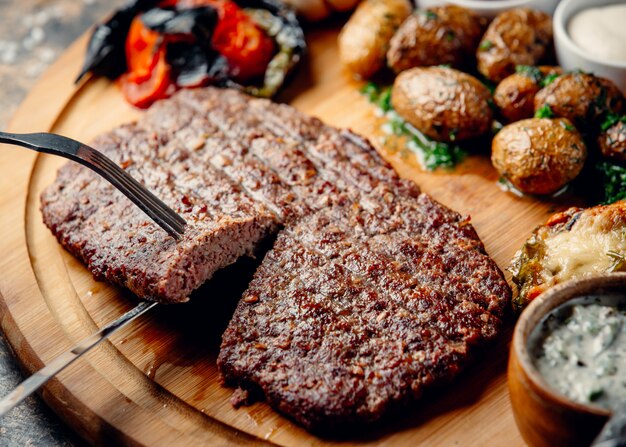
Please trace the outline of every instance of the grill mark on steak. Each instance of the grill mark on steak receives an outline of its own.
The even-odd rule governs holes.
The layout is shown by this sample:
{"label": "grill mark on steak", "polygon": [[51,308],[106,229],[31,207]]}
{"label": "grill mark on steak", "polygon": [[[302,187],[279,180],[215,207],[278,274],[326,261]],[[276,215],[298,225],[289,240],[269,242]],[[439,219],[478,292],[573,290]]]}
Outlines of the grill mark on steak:
{"label": "grill mark on steak", "polygon": [[[368,143],[348,131],[338,131],[285,106],[246,97],[238,92],[209,89],[179,92],[172,99],[155,104],[138,124],[120,127],[102,140],[103,149],[183,214],[191,224],[180,247],[115,194],[96,195],[96,203],[82,204],[81,187],[92,188],[89,177],[72,179],[68,167],[42,198],[43,218],[66,247],[86,262],[95,275],[127,286],[138,294],[161,293],[161,299],[171,299],[175,289],[197,285],[213,274],[208,266],[225,265],[251,250],[262,236],[285,226],[256,272],[224,334],[218,367],[227,382],[252,390],[261,390],[271,405],[311,429],[377,419],[390,408],[420,396],[424,388],[455,377],[477,347],[497,334],[510,291],[500,272],[488,255],[468,219],[433,201],[409,181],[400,179]],[[140,269],[143,258],[153,259],[163,253],[168,259],[146,273]],[[72,241],[66,240],[65,227],[75,231]],[[201,256],[189,255],[200,246]],[[120,252],[128,265],[119,265]]]}
{"label": "grill mark on steak", "polygon": [[[288,228],[286,231],[310,249],[324,256],[331,262],[338,262],[380,293],[394,300],[407,311],[430,317],[429,322],[435,327],[441,326],[441,332],[474,344],[490,339],[495,336],[501,320],[488,310],[488,304],[483,302],[483,296],[474,288],[463,281],[464,278],[450,274],[450,265],[443,265],[442,258],[449,264],[455,260],[450,257],[438,257],[430,262],[420,262],[413,264],[396,260],[372,249],[366,241],[351,237],[345,230],[335,227],[330,229],[317,227],[315,216],[302,220],[297,226]],[[425,244],[424,252],[432,251],[433,247]],[[402,236],[401,241],[408,240],[407,236]],[[424,289],[423,284],[428,284],[428,289]],[[462,321],[464,325],[454,325]],[[396,233],[389,238],[397,237]]]}
{"label": "grill mark on steak", "polygon": [[[437,379],[450,378],[451,370],[441,370],[435,357],[446,358],[453,364],[466,354],[465,346],[452,344],[440,335],[426,327],[416,316],[362,284],[339,265],[325,262],[321,257],[285,237],[283,232],[279,254],[267,254],[274,261],[263,265],[272,265],[280,256],[297,257],[297,262],[290,263],[292,278],[284,279],[281,274],[259,270],[235,313],[239,324],[231,324],[225,335],[219,362],[228,359],[220,366],[226,373],[226,379],[243,377],[258,384],[270,400],[277,393],[278,399],[274,404],[298,419],[303,424],[313,427],[338,417],[342,422],[364,418],[374,418],[392,405],[421,394],[423,386]],[[335,396],[332,390],[320,394],[316,381],[328,378],[339,381],[341,387],[347,382],[351,391]],[[245,339],[255,352],[238,352],[242,347],[238,339]],[[285,350],[289,346],[294,351],[285,361]],[[253,359],[253,369],[244,360],[249,354]],[[281,296],[278,291],[288,289],[289,297]],[[284,334],[290,334],[290,340],[284,340]],[[300,391],[303,387],[314,395]],[[332,387],[333,383],[318,385]],[[332,373],[320,370],[327,367]],[[296,314],[294,319],[284,317]],[[291,397],[285,398],[286,391]]]}

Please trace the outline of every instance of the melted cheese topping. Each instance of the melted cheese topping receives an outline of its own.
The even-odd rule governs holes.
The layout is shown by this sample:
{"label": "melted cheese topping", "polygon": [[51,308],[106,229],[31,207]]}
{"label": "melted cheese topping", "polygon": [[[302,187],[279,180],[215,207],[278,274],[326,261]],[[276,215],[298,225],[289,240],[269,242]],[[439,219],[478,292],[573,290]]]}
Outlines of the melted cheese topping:
{"label": "melted cheese topping", "polygon": [[590,219],[586,219],[574,225],[571,230],[557,234],[546,240],[545,268],[554,276],[555,281],[559,283],[575,277],[587,276],[612,270],[616,263],[616,258],[609,253],[616,253],[626,257],[626,227],[613,227],[601,216],[590,216]]}

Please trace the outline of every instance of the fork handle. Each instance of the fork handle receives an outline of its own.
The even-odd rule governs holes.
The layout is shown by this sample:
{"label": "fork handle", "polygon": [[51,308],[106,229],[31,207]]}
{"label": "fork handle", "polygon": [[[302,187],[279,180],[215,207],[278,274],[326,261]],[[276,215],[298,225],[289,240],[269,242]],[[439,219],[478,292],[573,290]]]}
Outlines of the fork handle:
{"label": "fork handle", "polygon": [[[84,162],[78,157],[76,147],[73,143],[77,143],[70,139],[63,145],[63,149],[55,149],[46,144],[46,141],[50,134],[44,133],[16,134],[4,132],[0,132],[0,143],[12,144],[24,147],[38,152],[56,155],[71,159],[84,165]],[[59,139],[54,143],[58,144],[62,144],[65,142]]]}

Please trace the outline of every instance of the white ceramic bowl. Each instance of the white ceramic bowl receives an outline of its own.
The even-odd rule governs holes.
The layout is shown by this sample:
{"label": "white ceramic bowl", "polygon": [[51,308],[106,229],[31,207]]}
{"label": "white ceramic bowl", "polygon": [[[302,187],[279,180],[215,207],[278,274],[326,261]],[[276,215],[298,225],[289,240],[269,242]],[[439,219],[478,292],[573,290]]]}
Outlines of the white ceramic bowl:
{"label": "white ceramic bowl", "polygon": [[417,0],[417,6],[420,8],[425,8],[447,4],[455,4],[474,11],[479,15],[492,18],[504,11],[514,8],[522,7],[540,10],[548,13],[552,15],[557,7],[559,0]]}
{"label": "white ceramic bowl", "polygon": [[626,94],[626,62],[611,62],[596,59],[593,55],[582,49],[571,39],[567,31],[567,27],[570,20],[576,13],[590,7],[597,7],[623,3],[624,0],[562,0],[556,9],[553,19],[555,49],[559,64],[566,70],[573,70],[580,69],[611,80]]}

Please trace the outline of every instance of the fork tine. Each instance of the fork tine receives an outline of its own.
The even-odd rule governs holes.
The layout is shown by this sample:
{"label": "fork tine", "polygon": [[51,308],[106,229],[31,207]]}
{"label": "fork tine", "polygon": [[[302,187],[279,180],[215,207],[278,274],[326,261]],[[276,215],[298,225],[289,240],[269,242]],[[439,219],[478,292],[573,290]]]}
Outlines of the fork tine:
{"label": "fork tine", "polygon": [[102,165],[106,168],[114,173],[120,173],[119,178],[122,181],[134,190],[148,201],[152,203],[175,222],[176,222],[182,225],[186,224],[185,220],[153,195],[142,185],[133,178],[127,175],[126,173],[122,174],[123,171],[115,164],[110,160],[91,148],[90,149],[94,152],[90,152],[91,161]]}
{"label": "fork tine", "polygon": [[13,134],[0,132],[0,142],[19,145],[37,151],[61,156],[80,163],[95,171],[115,186],[173,238],[178,239],[183,233],[186,224],[185,220],[107,157],[94,149],[75,140],[59,135],[47,133],[21,134]]}
{"label": "fork tine", "polygon": [[171,222],[167,215],[143,197],[136,193],[135,189],[130,189],[124,181],[120,178],[119,174],[112,171],[108,171],[100,165],[94,163],[91,168],[102,175],[135,204],[171,236],[178,240],[185,229],[177,222]]}

